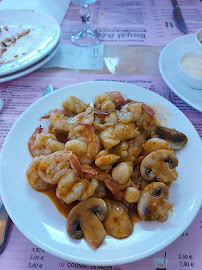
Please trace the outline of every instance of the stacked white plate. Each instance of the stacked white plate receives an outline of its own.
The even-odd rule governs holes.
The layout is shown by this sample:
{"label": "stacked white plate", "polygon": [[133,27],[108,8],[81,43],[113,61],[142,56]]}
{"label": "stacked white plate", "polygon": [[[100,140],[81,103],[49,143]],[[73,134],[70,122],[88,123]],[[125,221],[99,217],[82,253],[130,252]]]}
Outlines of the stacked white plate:
{"label": "stacked white plate", "polygon": [[[4,82],[18,78],[32,72],[47,63],[56,53],[59,47],[61,36],[60,26],[54,18],[46,14],[29,10],[0,10],[0,25],[1,31],[0,40],[1,46],[0,53],[3,47],[6,51],[0,56],[0,82]],[[26,33],[26,30],[28,33],[17,39],[21,33]],[[13,41],[6,41],[7,37]]]}

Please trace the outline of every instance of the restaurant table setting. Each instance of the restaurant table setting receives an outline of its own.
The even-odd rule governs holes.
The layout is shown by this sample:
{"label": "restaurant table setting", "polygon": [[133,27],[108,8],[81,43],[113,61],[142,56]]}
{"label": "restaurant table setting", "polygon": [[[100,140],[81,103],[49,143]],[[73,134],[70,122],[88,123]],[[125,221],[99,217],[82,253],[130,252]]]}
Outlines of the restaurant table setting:
{"label": "restaurant table setting", "polygon": [[[129,1],[106,0],[88,1],[84,5],[78,0],[71,1],[66,0],[50,1],[33,1],[28,3],[24,1],[2,0],[0,4],[0,37],[1,41],[0,72],[0,192],[2,198],[0,216],[0,269],[9,270],[32,269],[99,269],[128,270],[133,269],[144,270],[153,269],[182,270],[201,269],[202,261],[201,257],[202,247],[201,175],[202,101],[202,77],[195,76],[202,66],[202,44],[202,4],[201,0],[187,1]],[[74,240],[66,236],[66,218],[61,215],[48,197],[28,187],[25,172],[31,160],[27,145],[30,136],[36,127],[45,123],[46,119],[39,119],[52,109],[59,108],[67,96],[76,96],[86,103],[92,102],[97,94],[108,91],[119,91],[127,98],[145,103],[158,111],[162,125],[177,129],[188,137],[188,144],[176,154],[179,160],[178,174],[180,178],[171,185],[169,196],[174,204],[173,211],[169,212],[168,220],[162,223],[156,221],[135,223],[132,235],[122,240],[107,236],[99,248],[95,250],[84,240]],[[13,35],[17,44],[22,45],[11,61],[5,60],[12,48]],[[13,32],[13,25],[17,27],[17,32]],[[19,38],[19,32],[26,35]],[[4,34],[11,40],[5,40]],[[34,33],[32,37],[28,37],[30,33]]]}

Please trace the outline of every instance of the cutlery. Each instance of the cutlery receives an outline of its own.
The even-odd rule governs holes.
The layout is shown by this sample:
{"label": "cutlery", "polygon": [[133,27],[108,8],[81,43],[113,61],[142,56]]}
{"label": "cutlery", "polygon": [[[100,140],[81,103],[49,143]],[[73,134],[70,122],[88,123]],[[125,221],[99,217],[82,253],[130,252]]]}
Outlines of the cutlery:
{"label": "cutlery", "polygon": [[3,204],[4,203],[1,203],[0,208],[0,253],[3,252],[7,236],[9,226],[10,222],[10,217],[9,217],[7,212]]}
{"label": "cutlery", "polygon": [[[6,242],[6,238],[10,222],[10,219],[6,210],[2,202],[0,205],[0,253],[4,250],[5,242]],[[3,107],[3,101],[4,100],[0,99],[0,113]]]}
{"label": "cutlery", "polygon": [[[10,217],[9,217],[7,212],[2,202],[0,205],[0,253],[2,253],[4,249],[7,236],[9,226],[10,222]],[[44,96],[54,91],[52,85],[47,85],[43,94],[43,96]],[[0,98],[0,112],[3,106],[3,102]]]}
{"label": "cutlery", "polygon": [[0,99],[0,113],[3,107],[3,101],[4,100]]}
{"label": "cutlery", "polygon": [[172,3],[174,7],[173,14],[178,27],[182,32],[187,33],[189,32],[183,17],[179,6],[176,0],[172,0]]}
{"label": "cutlery", "polygon": [[43,94],[43,96],[45,96],[50,93],[54,91],[53,87],[51,86],[53,85],[48,84],[50,85],[47,85]]}

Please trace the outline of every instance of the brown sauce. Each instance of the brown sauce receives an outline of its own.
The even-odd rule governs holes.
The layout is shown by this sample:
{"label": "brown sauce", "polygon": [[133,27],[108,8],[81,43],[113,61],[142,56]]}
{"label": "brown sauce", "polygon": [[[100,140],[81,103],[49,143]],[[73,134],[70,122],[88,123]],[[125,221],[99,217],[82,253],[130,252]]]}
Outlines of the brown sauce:
{"label": "brown sauce", "polygon": [[[67,218],[69,213],[74,206],[80,202],[78,201],[72,202],[71,204],[67,204],[60,199],[56,196],[56,188],[48,190],[42,191],[40,191],[40,192],[48,196],[54,204],[60,214],[61,214],[66,218]],[[141,221],[141,219],[138,214],[136,204],[133,204],[129,209],[129,210],[128,214],[132,222],[133,226],[140,221]],[[113,200],[113,197],[111,193],[109,192],[107,192],[107,193],[106,199],[110,199]],[[165,184],[169,187],[168,188],[171,186],[172,182],[168,183]],[[173,210],[174,209],[169,210],[172,212]]]}
{"label": "brown sauce", "polygon": [[[61,214],[66,218],[67,218],[69,213],[74,206],[80,202],[78,201],[76,201],[70,204],[67,204],[65,203],[60,199],[56,196],[56,189],[49,189],[51,190],[39,191],[42,193],[48,196],[54,204],[60,214]],[[136,206],[134,206],[129,209],[129,213],[128,213],[133,225],[134,226],[137,222],[141,221],[141,220],[137,212],[137,210]],[[108,199],[112,199],[113,201],[113,197],[109,192],[109,196],[105,197]]]}
{"label": "brown sauce", "polygon": [[49,125],[48,129],[48,133],[50,133],[56,136],[57,140],[62,143],[66,143],[68,140],[68,133],[66,132],[58,132],[55,130],[54,129],[52,125]]}
{"label": "brown sauce", "polygon": [[170,182],[164,184],[166,184],[169,189],[172,183],[172,181]]}
{"label": "brown sauce", "polygon": [[65,203],[60,199],[56,196],[56,189],[49,189],[51,190],[39,191],[41,192],[49,197],[55,205],[58,211],[66,218],[67,218],[69,213],[71,210],[78,202],[74,202],[70,204],[67,204]]}

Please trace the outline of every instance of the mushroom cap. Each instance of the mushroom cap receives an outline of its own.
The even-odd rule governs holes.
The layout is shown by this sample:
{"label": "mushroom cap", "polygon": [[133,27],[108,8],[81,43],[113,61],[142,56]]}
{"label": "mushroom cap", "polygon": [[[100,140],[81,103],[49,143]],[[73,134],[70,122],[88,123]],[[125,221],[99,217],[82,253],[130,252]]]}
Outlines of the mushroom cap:
{"label": "mushroom cap", "polygon": [[72,238],[79,239],[85,236],[90,243],[96,248],[101,244],[106,235],[104,228],[101,222],[106,218],[108,213],[108,209],[105,201],[99,198],[88,198],[88,199],[79,203],[71,209],[67,219],[67,232]]}
{"label": "mushroom cap", "polygon": [[120,239],[128,237],[133,231],[133,226],[131,221],[127,213],[123,207],[117,202],[112,200],[106,199],[107,207],[108,205],[109,213],[107,218],[103,223],[103,224],[107,233],[113,237]]}
{"label": "mushroom cap", "polygon": [[141,175],[145,180],[150,181],[156,180],[160,182],[167,183],[176,180],[178,176],[177,172],[175,168],[176,168],[178,164],[178,160],[174,153],[168,150],[156,150],[158,151],[154,151],[145,157],[142,161],[140,167],[140,171]]}
{"label": "mushroom cap", "polygon": [[162,220],[161,216],[162,217],[166,216],[167,218],[167,214],[168,210],[172,208],[173,204],[168,201],[167,200],[168,195],[169,191],[168,186],[163,183],[157,182],[153,182],[145,187],[141,194],[140,198],[137,204],[137,207],[138,213],[142,220],[155,220],[160,218],[161,222]]}
{"label": "mushroom cap", "polygon": [[98,248],[107,235],[107,234],[104,227],[102,223],[99,219],[93,212],[89,211],[88,211],[86,215],[83,218],[81,223],[81,227],[85,237],[94,248]]}
{"label": "mushroom cap", "polygon": [[180,132],[175,129],[171,129],[166,127],[156,126],[156,127],[153,133],[152,132],[152,137],[153,137],[165,140],[169,143],[170,148],[174,150],[179,150],[183,148],[186,145],[187,141],[187,136]]}

